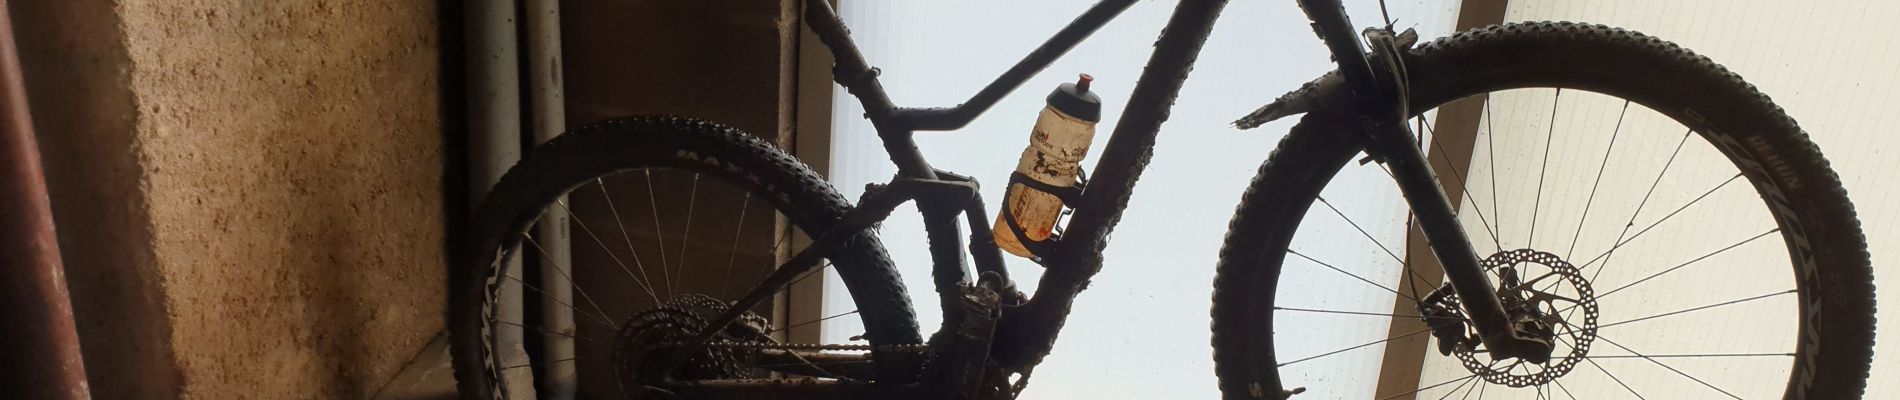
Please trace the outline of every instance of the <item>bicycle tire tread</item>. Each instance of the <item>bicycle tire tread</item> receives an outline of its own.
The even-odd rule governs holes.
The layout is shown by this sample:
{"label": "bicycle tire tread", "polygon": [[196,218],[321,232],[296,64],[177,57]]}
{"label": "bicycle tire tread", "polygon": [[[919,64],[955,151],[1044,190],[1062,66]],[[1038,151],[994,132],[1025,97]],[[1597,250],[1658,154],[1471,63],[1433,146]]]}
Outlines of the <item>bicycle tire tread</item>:
{"label": "bicycle tire tread", "polygon": [[[1565,22],[1521,22],[1474,29],[1414,47],[1406,61],[1414,79],[1413,104],[1439,104],[1451,98],[1431,98],[1429,93],[1455,90],[1416,87],[1446,83],[1432,80],[1439,71],[1470,64],[1523,64],[1533,68],[1559,68],[1560,57],[1595,57],[1598,64],[1643,64],[1655,69],[1648,77],[1616,77],[1614,71],[1603,71],[1602,81],[1648,79],[1676,89],[1693,88],[1719,104],[1702,112],[1727,121],[1744,121],[1759,133],[1750,133],[1751,151],[1774,156],[1760,172],[1743,169],[1752,182],[1773,181],[1773,189],[1786,191],[1813,247],[1819,265],[1827,325],[1818,341],[1827,342],[1814,376],[1799,391],[1792,384],[1786,398],[1853,398],[1864,390],[1872,358],[1875,295],[1869,252],[1854,209],[1839,178],[1815,145],[1788,114],[1752,85],[1715,62],[1675,44],[1637,32],[1600,25]],[[1305,210],[1307,205],[1281,198],[1298,183],[1311,183],[1313,178],[1298,170],[1322,170],[1328,180],[1334,168],[1313,168],[1333,161],[1317,158],[1324,146],[1349,146],[1337,131],[1303,135],[1296,131],[1280,142],[1242,197],[1220,257],[1211,312],[1217,370],[1226,398],[1278,398],[1253,384],[1259,371],[1250,369],[1263,350],[1237,344],[1238,337],[1251,334],[1244,325],[1261,323],[1244,316],[1252,302],[1252,296],[1272,296],[1273,288],[1261,289],[1255,280],[1265,277],[1257,269],[1272,269],[1264,275],[1276,275],[1284,255],[1261,254],[1259,243],[1281,239],[1275,229],[1293,229],[1299,220],[1274,206]],[[1481,85],[1503,86],[1507,82],[1477,82]],[[1471,74],[1509,75],[1485,70]]]}
{"label": "bicycle tire tread", "polygon": [[[480,329],[479,314],[469,308],[483,306],[479,290],[487,290],[484,275],[492,275],[492,267],[475,267],[485,264],[493,265],[499,257],[481,254],[501,247],[500,236],[523,229],[525,222],[516,220],[521,213],[540,213],[556,195],[586,182],[574,178],[591,177],[640,166],[694,167],[677,152],[687,150],[736,176],[742,176],[770,196],[775,208],[814,234],[839,222],[854,206],[805,164],[775,146],[735,128],[696,119],[667,116],[615,118],[577,128],[537,146],[499,180],[482,203],[470,228],[475,253],[470,266],[451,268],[449,316],[455,372],[463,399],[501,398],[492,389]],[[876,344],[921,344],[915,317],[902,281],[875,234],[867,231],[834,256],[834,267],[863,311],[859,315],[867,324],[867,340]],[[566,178],[573,186],[552,187]]]}

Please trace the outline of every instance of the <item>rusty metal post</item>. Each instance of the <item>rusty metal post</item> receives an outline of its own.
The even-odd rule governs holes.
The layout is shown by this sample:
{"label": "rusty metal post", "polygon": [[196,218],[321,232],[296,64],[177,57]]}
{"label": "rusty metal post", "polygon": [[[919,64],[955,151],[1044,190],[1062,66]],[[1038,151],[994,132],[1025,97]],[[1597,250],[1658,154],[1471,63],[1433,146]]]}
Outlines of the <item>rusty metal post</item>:
{"label": "rusty metal post", "polygon": [[27,106],[24,84],[6,0],[0,0],[0,354],[6,354],[7,364],[0,367],[0,387],[25,399],[86,399],[90,398],[53,224],[49,200]]}

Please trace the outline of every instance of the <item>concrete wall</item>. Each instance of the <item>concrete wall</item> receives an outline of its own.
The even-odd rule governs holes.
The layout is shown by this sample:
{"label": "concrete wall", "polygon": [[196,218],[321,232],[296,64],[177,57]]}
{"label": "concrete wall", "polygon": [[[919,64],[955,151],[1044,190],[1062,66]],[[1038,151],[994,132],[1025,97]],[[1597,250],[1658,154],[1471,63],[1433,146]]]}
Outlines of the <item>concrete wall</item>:
{"label": "concrete wall", "polygon": [[75,0],[13,2],[38,126],[94,393],[101,398],[355,398],[370,395],[441,327],[444,256],[444,144],[438,95],[437,12],[433,1],[307,0],[255,2],[233,0],[141,1]]}

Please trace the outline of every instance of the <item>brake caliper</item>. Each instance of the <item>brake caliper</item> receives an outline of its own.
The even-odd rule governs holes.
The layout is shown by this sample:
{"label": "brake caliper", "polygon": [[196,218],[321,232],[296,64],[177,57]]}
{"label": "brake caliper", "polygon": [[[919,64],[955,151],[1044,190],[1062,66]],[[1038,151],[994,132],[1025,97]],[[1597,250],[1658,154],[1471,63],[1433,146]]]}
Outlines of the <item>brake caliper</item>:
{"label": "brake caliper", "polygon": [[1469,343],[1476,343],[1479,339],[1476,335],[1471,333],[1460,313],[1458,304],[1450,286],[1446,285],[1433,291],[1424,299],[1418,303],[1421,320],[1431,329],[1433,336],[1439,340],[1438,349],[1441,355],[1450,355],[1453,351],[1462,348],[1470,349]]}

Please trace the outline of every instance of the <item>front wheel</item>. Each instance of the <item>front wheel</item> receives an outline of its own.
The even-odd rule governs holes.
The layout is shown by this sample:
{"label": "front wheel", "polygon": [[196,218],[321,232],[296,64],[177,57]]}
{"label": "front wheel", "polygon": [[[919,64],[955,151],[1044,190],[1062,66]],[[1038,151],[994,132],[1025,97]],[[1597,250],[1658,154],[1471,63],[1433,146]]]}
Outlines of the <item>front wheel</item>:
{"label": "front wheel", "polygon": [[1471,328],[1424,241],[1416,234],[1401,198],[1380,164],[1349,164],[1363,147],[1350,133],[1296,128],[1264,166],[1242,200],[1222,252],[1215,284],[1213,342],[1222,391],[1229,399],[1327,398],[1396,399],[1489,396],[1493,398],[1727,398],[1858,399],[1870,370],[1874,301],[1867,245],[1838,178],[1798,126],[1756,89],[1705,58],[1653,37],[1601,26],[1541,22],[1510,24],[1465,32],[1412,50],[1407,60],[1416,125],[1494,287],[1514,322],[1553,343],[1556,352],[1544,363],[1491,359]]}

